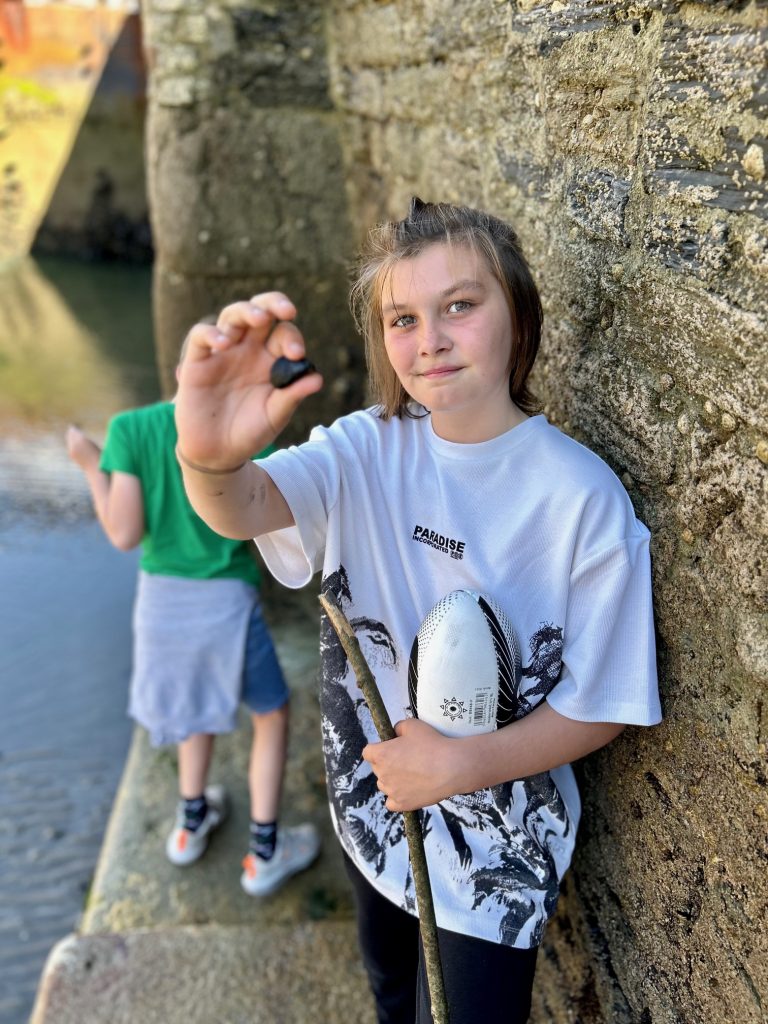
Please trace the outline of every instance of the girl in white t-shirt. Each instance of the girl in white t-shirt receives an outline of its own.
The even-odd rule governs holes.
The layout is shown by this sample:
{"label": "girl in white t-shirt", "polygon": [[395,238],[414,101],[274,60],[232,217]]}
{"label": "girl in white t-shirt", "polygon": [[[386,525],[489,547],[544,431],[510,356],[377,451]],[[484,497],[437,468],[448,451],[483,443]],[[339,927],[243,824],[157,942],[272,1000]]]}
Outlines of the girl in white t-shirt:
{"label": "girl in white t-shirt", "polygon": [[[352,622],[396,729],[397,738],[380,744],[346,658],[327,621],[321,631],[323,739],[331,812],[357,898],[360,941],[380,1021],[428,1023],[430,1008],[419,944],[415,899],[400,811],[421,809],[451,1023],[525,1022],[528,1018],[536,953],[571,854],[581,806],[570,763],[613,740],[627,724],[650,725],[659,721],[647,531],[636,519],[626,493],[606,463],[534,414],[527,382],[539,345],[542,306],[515,234],[508,224],[474,209],[413,201],[408,217],[372,231],[353,291],[353,306],[365,340],[374,406],[312,431],[309,441],[253,464],[248,455],[274,441],[302,400],[322,388],[322,377],[313,371],[281,390],[270,385],[270,370],[277,356],[302,359],[306,349],[289,298],[275,291],[224,308],[215,326],[198,325],[191,330],[176,405],[180,461],[191,502],[212,528],[231,538],[256,538],[270,570],[287,586],[302,586],[321,571],[323,590],[332,592]],[[458,588],[489,596],[511,622],[522,653],[515,680],[513,720],[492,732],[463,738],[448,737],[415,717],[408,690],[409,651],[421,623],[436,602]]]}

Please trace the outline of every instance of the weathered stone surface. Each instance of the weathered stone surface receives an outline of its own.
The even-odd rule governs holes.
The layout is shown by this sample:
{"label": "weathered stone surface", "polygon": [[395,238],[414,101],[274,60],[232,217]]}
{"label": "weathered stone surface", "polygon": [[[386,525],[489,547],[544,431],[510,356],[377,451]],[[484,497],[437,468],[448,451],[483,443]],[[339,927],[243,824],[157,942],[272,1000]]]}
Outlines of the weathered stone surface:
{"label": "weathered stone surface", "polygon": [[[330,82],[328,97],[298,111],[282,98],[297,67],[277,27],[294,6],[266,4],[272,48],[260,49],[254,81],[265,88],[245,111],[231,89],[217,82],[210,98],[172,116],[155,108],[156,188],[167,208],[157,214],[165,277],[167,322],[175,295],[185,311],[250,274],[259,282],[298,265],[311,290],[328,277],[329,264],[381,216],[402,216],[412,194],[485,206],[516,224],[541,289],[546,315],[545,338],[533,381],[545,410],[555,422],[603,455],[616,470],[652,535],[664,725],[652,731],[630,730],[582,768],[585,809],[580,849],[541,957],[535,1000],[535,1024],[665,1024],[707,1021],[760,1024],[768,1004],[768,965],[762,923],[768,914],[765,684],[767,669],[766,505],[768,482],[768,229],[766,98],[768,4],[763,0],[679,4],[668,0],[518,0],[514,2],[333,0],[325,9],[327,52],[316,20],[314,84]],[[250,267],[229,240],[252,235],[238,215],[261,227],[263,260]],[[343,308],[341,277],[334,287],[329,316]],[[198,78],[214,82],[213,61],[202,56]],[[319,217],[318,207],[333,209],[339,235]],[[327,337],[351,339],[337,316]],[[226,20],[238,4],[208,5]],[[353,343],[344,357],[357,371],[360,355]],[[300,15],[301,39],[317,8]],[[271,111],[266,82],[274,83],[275,108]],[[255,172],[259,195],[248,192]],[[321,309],[320,294],[306,308]]]}
{"label": "weathered stone surface", "polygon": [[[253,110],[248,116],[219,106],[211,119],[179,132],[176,115],[165,107],[152,113],[148,153],[154,181],[154,222],[162,265],[180,273],[243,276],[261,268],[274,274],[326,272],[329,263],[343,266],[343,257],[334,247],[346,225],[341,156],[335,129],[327,117],[311,112]],[[317,167],[322,167],[326,189],[323,204],[316,202]],[[232,188],[232,174],[242,174],[242,187]]]}
{"label": "weathered stone surface", "polygon": [[191,324],[229,302],[277,287],[287,292],[298,306],[313,360],[329,381],[322,394],[303,407],[284,440],[301,438],[317,420],[327,421],[362,401],[360,357],[353,347],[353,330],[347,307],[347,266],[352,250],[337,120],[331,112],[321,3],[208,4],[203,11],[150,2],[144,10],[152,75],[147,154],[154,234],[157,240],[154,293],[158,359],[164,388],[169,395],[175,387],[174,370],[181,341]]}
{"label": "weathered stone surface", "polygon": [[139,1019],[147,1024],[180,1024],[190,1021],[225,1021],[231,1024],[312,1024],[316,1021],[354,1020],[360,1024],[372,1024],[374,1015],[362,967],[356,959],[354,929],[345,925],[308,923],[298,927],[194,926],[171,929],[136,930],[124,935],[71,936],[61,941],[52,952],[30,1024],[132,1024]]}
{"label": "weathered stone surface", "polygon": [[[763,1020],[768,983],[758,921],[766,913],[765,727],[759,687],[765,671],[765,547],[766,466],[757,453],[766,438],[766,317],[768,313],[765,164],[765,5],[572,2],[473,5],[474,36],[486,39],[479,58],[470,40],[454,42],[435,66],[431,47],[440,23],[457,24],[447,5],[387,5],[393,36],[415,40],[405,56],[334,47],[333,94],[344,113],[351,217],[355,223],[402,212],[409,192],[488,206],[517,224],[542,290],[548,326],[534,382],[550,417],[602,454],[620,474],[642,518],[652,529],[665,724],[646,734],[633,730],[584,768],[585,813],[580,852],[540,961],[535,1021],[630,1022]],[[334,36],[362,39],[382,15],[378,4],[335,4]],[[462,77],[469,54],[475,59],[468,83]]]}

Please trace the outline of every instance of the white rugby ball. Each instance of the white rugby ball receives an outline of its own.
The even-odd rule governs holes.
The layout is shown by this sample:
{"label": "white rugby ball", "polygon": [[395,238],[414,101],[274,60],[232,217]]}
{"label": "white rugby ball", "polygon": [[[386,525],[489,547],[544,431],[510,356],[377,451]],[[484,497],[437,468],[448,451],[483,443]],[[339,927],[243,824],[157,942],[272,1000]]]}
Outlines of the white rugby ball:
{"label": "white rugby ball", "polygon": [[419,629],[411,650],[408,677],[410,703],[415,716],[447,736],[468,736],[492,731],[515,718],[521,671],[520,649],[510,620],[494,600],[473,590],[463,589],[450,592],[431,609]]}

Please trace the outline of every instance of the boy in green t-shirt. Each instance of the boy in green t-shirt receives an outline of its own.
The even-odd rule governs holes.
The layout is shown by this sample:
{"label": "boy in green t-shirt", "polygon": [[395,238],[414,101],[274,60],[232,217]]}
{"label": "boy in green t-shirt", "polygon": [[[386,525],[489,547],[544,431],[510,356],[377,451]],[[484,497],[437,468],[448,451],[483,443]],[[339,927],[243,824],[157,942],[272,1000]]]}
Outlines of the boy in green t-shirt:
{"label": "boy in green t-shirt", "polygon": [[243,862],[242,887],[252,896],[273,892],[286,878],[310,865],[319,851],[319,839],[313,825],[276,828],[285,764],[288,721],[288,692],[258,600],[259,571],[246,542],[229,540],[213,532],[194,512],[185,493],[175,453],[176,435],[172,402],[163,402],[118,414],[110,423],[103,451],[77,427],[69,426],[66,437],[69,457],[84,471],[99,522],[111,544],[123,551],[141,545],[142,553],[134,616],[134,652],[129,713],[148,730],[153,745],[177,743],[180,799],[175,824],[166,843],[167,857],[178,866],[188,865],[204,854],[210,833],[221,823],[227,808],[222,786],[206,786],[215,735],[233,730],[241,698],[251,711],[254,733],[249,770],[251,817],[249,848]]}

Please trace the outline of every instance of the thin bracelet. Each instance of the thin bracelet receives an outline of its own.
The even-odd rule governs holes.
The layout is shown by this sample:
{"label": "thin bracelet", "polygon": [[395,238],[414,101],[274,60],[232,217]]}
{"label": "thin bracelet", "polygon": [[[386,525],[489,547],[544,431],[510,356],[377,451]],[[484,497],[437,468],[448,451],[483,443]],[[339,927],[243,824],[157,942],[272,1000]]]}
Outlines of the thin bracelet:
{"label": "thin bracelet", "polygon": [[178,460],[188,467],[197,472],[209,475],[227,475],[235,473],[242,469],[246,462],[242,463],[236,467],[232,468],[219,470],[201,466],[191,461],[184,456],[177,443],[175,450],[176,455]]}

